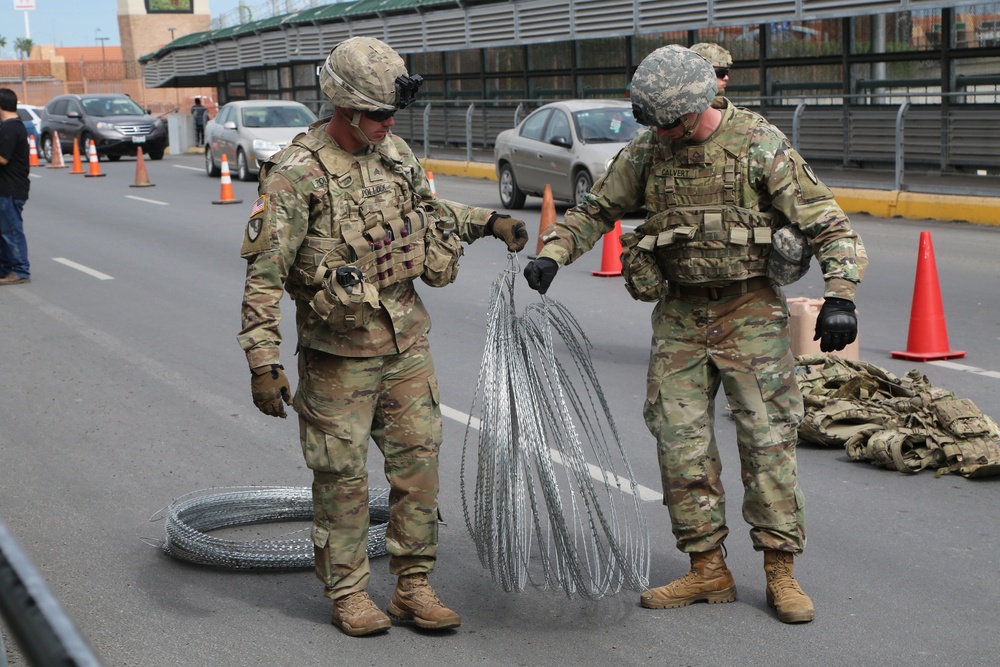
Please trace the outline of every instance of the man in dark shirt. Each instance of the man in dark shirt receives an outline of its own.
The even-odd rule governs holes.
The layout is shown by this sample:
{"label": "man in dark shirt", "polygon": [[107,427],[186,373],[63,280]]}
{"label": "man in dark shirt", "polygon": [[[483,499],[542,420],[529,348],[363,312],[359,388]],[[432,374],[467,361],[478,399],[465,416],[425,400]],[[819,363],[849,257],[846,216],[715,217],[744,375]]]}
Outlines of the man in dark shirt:
{"label": "man in dark shirt", "polygon": [[17,97],[15,92],[8,88],[0,88],[0,285],[20,284],[31,282],[26,239],[23,232],[22,210],[29,194],[29,150],[26,128],[17,113]]}
{"label": "man in dark shirt", "polygon": [[194,119],[196,137],[195,144],[199,146],[204,142],[204,131],[208,109],[202,105],[200,96],[194,99],[194,105],[190,108]]}

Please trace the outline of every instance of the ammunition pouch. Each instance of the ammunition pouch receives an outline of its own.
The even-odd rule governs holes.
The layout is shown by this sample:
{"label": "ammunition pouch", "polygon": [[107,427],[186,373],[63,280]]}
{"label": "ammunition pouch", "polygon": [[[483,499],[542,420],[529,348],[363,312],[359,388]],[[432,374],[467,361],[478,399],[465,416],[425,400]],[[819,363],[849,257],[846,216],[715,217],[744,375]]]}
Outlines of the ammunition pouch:
{"label": "ammunition pouch", "polygon": [[[380,306],[378,288],[375,284],[356,278],[346,285],[342,284],[338,279],[344,272],[329,271],[324,281],[323,288],[317,292],[310,303],[311,307],[327,324],[334,332],[345,332],[357,328],[367,326]],[[361,272],[356,269],[359,277]]]}
{"label": "ammunition pouch", "polygon": [[666,286],[662,272],[658,265],[653,251],[655,247],[657,237],[640,235],[633,232],[629,232],[621,235],[620,239],[622,248],[621,258],[622,272],[627,290],[634,299],[647,302],[656,302],[666,294]]}
{"label": "ammunition pouch", "polygon": [[454,223],[439,221],[429,221],[425,238],[423,270],[421,276],[423,282],[432,287],[445,287],[456,279],[459,268],[459,259],[465,253]]}

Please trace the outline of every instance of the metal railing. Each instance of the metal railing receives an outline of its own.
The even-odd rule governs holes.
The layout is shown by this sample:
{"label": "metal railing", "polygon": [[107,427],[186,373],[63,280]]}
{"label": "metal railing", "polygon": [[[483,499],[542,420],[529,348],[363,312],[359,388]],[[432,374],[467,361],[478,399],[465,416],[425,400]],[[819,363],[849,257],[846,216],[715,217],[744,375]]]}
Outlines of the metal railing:
{"label": "metal railing", "polygon": [[[854,95],[803,95],[782,98],[740,97],[733,102],[756,111],[787,133],[792,144],[809,162],[859,170],[892,171],[892,189],[908,190],[907,176],[914,168],[926,172],[978,175],[1000,173],[1000,136],[993,127],[1000,112],[1000,103],[974,103],[978,97],[996,98],[996,91],[965,91],[960,93],[877,91]],[[514,127],[527,113],[550,100],[493,100],[446,100],[418,103],[397,113],[395,132],[415,145],[422,145],[423,158],[464,153],[466,161],[491,161],[495,138],[500,131]]]}
{"label": "metal railing", "polygon": [[[0,615],[16,640],[19,647],[31,665],[38,667],[100,667],[100,663],[49,590],[43,579],[2,522],[0,520]],[[0,639],[0,665],[7,665],[4,648]]]}

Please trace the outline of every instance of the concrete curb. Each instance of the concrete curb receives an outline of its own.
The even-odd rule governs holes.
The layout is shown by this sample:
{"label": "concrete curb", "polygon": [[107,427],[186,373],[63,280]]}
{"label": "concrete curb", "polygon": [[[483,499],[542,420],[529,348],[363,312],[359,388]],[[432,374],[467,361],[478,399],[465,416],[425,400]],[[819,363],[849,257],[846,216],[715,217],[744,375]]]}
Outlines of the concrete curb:
{"label": "concrete curb", "polygon": [[[847,214],[862,213],[884,218],[901,217],[913,219],[928,219],[944,221],[963,221],[978,224],[1000,226],[1000,197],[982,197],[921,193],[893,190],[873,190],[832,187],[837,201]],[[444,175],[498,180],[493,163],[425,158],[420,161],[425,170]]]}

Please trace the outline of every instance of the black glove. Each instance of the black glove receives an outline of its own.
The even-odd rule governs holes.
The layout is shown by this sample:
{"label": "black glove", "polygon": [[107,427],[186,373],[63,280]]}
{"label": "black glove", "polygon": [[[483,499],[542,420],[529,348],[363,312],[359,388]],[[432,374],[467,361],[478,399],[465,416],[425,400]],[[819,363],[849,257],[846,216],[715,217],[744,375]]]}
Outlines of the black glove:
{"label": "black glove", "polygon": [[508,215],[494,212],[491,216],[486,226],[487,233],[505,242],[510,252],[518,252],[524,248],[528,239],[528,234],[526,225],[523,221],[513,218]]}
{"label": "black glove", "polygon": [[282,400],[290,404],[290,390],[289,383],[281,365],[276,364],[268,366],[263,366],[252,369],[251,388],[253,402],[260,411],[270,416],[285,418],[286,414]]}
{"label": "black glove", "polygon": [[820,348],[822,352],[840,351],[857,338],[858,323],[855,312],[856,307],[853,301],[835,297],[826,297],[816,321],[814,341],[820,340]]}
{"label": "black glove", "polygon": [[542,257],[528,263],[525,268],[523,273],[528,283],[529,287],[537,291],[541,294],[545,294],[556,274],[559,268],[557,262],[547,257]]}

